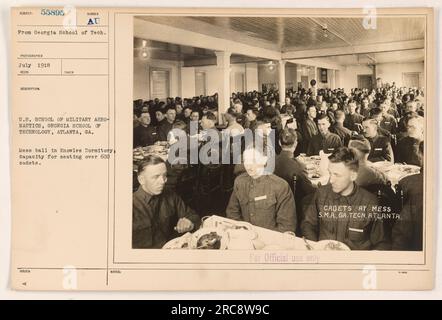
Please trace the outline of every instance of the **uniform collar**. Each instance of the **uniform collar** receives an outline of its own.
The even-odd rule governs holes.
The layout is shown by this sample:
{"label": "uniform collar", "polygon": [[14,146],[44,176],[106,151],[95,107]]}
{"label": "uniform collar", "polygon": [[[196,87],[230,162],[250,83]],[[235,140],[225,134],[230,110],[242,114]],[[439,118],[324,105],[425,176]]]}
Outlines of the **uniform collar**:
{"label": "uniform collar", "polygon": [[345,196],[342,195],[338,193],[333,192],[333,191],[330,184],[330,189],[333,194],[333,198],[336,200],[343,198],[352,199],[356,194],[359,190],[359,189],[358,185],[354,182],[353,183],[353,189],[351,193],[349,195]]}
{"label": "uniform collar", "polygon": [[290,158],[294,158],[293,153],[291,151],[285,150],[281,150],[280,154],[286,156]]}
{"label": "uniform collar", "polygon": [[145,191],[144,190],[140,184],[136,192],[136,196],[140,198],[143,202],[148,203],[151,201],[154,196],[149,194]]}
{"label": "uniform collar", "polygon": [[268,175],[266,174],[264,174],[259,177],[255,179],[248,175],[249,180],[253,183],[256,184],[264,182],[267,178]]}

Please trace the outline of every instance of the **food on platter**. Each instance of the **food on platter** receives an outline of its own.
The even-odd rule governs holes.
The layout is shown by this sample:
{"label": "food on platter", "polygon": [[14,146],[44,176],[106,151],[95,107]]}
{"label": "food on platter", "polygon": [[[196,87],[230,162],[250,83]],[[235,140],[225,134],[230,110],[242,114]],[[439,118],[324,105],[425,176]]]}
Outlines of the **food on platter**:
{"label": "food on platter", "polygon": [[221,229],[217,228],[203,228],[196,231],[192,236],[190,247],[192,249],[204,249],[223,250],[227,248],[228,239],[229,239],[228,235]]}
{"label": "food on platter", "polygon": [[192,236],[193,235],[189,232],[178,238],[173,239],[166,243],[163,247],[163,249],[189,249],[190,247],[190,243]]}
{"label": "food on platter", "polygon": [[197,249],[220,249],[221,245],[221,239],[222,237],[216,232],[212,232],[203,235],[198,239],[197,244]]}

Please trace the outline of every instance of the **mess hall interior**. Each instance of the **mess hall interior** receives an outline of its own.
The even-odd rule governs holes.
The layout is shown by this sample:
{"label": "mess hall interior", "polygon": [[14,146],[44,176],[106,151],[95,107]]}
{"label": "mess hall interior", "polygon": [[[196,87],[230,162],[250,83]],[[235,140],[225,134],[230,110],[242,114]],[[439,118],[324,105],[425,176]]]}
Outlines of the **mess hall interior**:
{"label": "mess hall interior", "polygon": [[[146,179],[140,179],[140,173],[149,164],[142,164],[150,155],[163,159],[167,168],[164,190],[169,190],[179,197],[198,219],[214,215],[281,232],[290,232],[299,237],[314,241],[329,239],[343,242],[353,250],[422,250],[423,214],[423,181],[425,122],[425,19],[413,16],[388,17],[379,16],[369,22],[362,16],[337,17],[311,16],[144,16],[134,17],[133,48],[133,192],[143,188]],[[207,131],[219,134],[218,162],[190,161],[192,151],[198,153],[208,141]],[[195,142],[183,161],[168,162],[173,145],[181,139]],[[245,132],[259,132],[270,141],[271,155],[244,140]],[[241,151],[239,162],[222,162],[222,154],[231,153],[236,141]],[[272,171],[253,175],[271,160]],[[184,135],[171,134],[172,130],[181,130]],[[229,148],[223,147],[221,141],[231,143]],[[149,158],[154,167],[158,162]]]}

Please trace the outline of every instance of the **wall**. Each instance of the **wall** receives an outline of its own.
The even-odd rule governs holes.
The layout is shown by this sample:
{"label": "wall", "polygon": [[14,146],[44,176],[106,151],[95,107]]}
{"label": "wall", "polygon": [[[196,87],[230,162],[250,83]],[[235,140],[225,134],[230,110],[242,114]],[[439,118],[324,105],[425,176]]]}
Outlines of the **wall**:
{"label": "wall", "polygon": [[134,85],[133,98],[134,100],[139,99],[147,100],[151,99],[150,94],[149,76],[149,72],[151,67],[155,67],[168,69],[170,71],[169,75],[170,83],[170,96],[178,96],[181,94],[180,81],[180,77],[179,62],[160,60],[143,60],[138,57],[134,57]]}
{"label": "wall", "polygon": [[[259,65],[258,70],[258,83],[259,91],[263,90],[262,89],[262,84],[269,83],[275,83],[277,86],[279,81],[278,67],[276,63],[273,70],[269,70],[268,65]],[[285,74],[286,88],[292,87],[297,88],[297,84],[300,79],[300,75],[297,71],[297,65],[290,63],[286,63],[285,68]]]}
{"label": "wall", "polygon": [[[381,78],[383,83],[390,83],[395,82],[397,86],[403,86],[402,74],[409,72],[420,72],[420,81],[424,87],[423,81],[424,79],[424,62],[418,62],[416,63],[394,63],[376,64],[376,77]],[[339,86],[344,88],[346,92],[349,92],[351,88],[354,88],[358,86],[357,75],[364,74],[372,74],[372,71],[370,67],[363,65],[360,66],[354,65],[348,66],[340,73],[339,78]]]}
{"label": "wall", "polygon": [[[207,90],[207,95],[212,95],[218,91],[217,85],[220,81],[218,71],[216,66],[194,67],[179,68],[179,62],[156,60],[144,60],[134,57],[134,99],[150,100],[149,71],[149,67],[155,67],[166,68],[170,70],[170,96],[194,97],[195,93],[195,70],[206,72]],[[277,65],[272,72],[264,65],[259,65],[256,63],[249,63],[247,64],[235,64],[231,65],[231,72],[230,79],[232,92],[239,91],[235,87],[235,73],[240,72],[245,73],[247,91],[261,90],[263,83],[278,83],[278,74]],[[419,72],[421,84],[423,87],[424,73],[424,62],[418,63],[390,63],[377,65],[377,77],[381,77],[383,82],[395,82],[399,86],[403,86],[402,73],[409,72]],[[357,75],[364,74],[371,74],[373,70],[369,67],[364,65],[352,65],[345,67],[342,71],[338,71],[336,75],[335,86],[344,88],[347,93],[352,88],[358,87]],[[287,63],[286,66],[286,83],[292,83],[296,88],[297,82],[301,82],[301,75],[309,75],[309,82],[314,76],[314,69],[302,71],[301,65],[297,71],[297,65]],[[329,87],[333,82],[331,78],[331,70],[329,70],[329,84],[318,84],[322,87]]]}
{"label": "wall", "polygon": [[[237,92],[238,90],[235,86],[235,73],[241,73],[245,74],[245,83],[246,91],[258,90],[258,70],[257,63],[250,63],[246,64],[231,64],[230,79],[230,92]],[[219,72],[216,66],[205,66],[201,67],[196,67],[195,70],[202,71],[206,73],[207,88],[207,94],[212,95],[218,92],[217,84],[221,81],[219,76]]]}
{"label": "wall", "polygon": [[194,67],[183,67],[179,70],[181,70],[181,91],[180,96],[184,98],[188,98],[196,96],[195,95],[195,73],[196,71]]}
{"label": "wall", "polygon": [[330,86],[330,80],[331,70],[327,69],[327,82],[323,83],[321,81],[321,68],[318,67],[317,70],[317,74],[315,79],[317,82],[317,88],[322,89],[329,88]]}
{"label": "wall", "polygon": [[236,73],[240,73],[244,74],[244,87],[246,90],[247,92],[246,79],[246,65],[244,64],[231,64],[230,69],[230,92],[239,92],[240,90],[241,89],[236,87],[235,79],[235,75]]}
{"label": "wall", "polygon": [[356,88],[358,85],[358,75],[370,75],[372,74],[372,70],[369,66],[363,65],[349,65],[344,68],[339,74],[339,87],[344,88],[345,93],[350,93],[351,88]]}
{"label": "wall", "polygon": [[246,63],[245,67],[246,69],[246,87],[248,92],[253,91],[259,91],[258,69],[258,64],[256,63]]}
{"label": "wall", "polygon": [[295,64],[290,63],[286,63],[286,67],[285,69],[286,75],[285,73],[286,84],[286,88],[288,89],[292,87],[296,89],[297,87],[297,65]]}
{"label": "wall", "polygon": [[420,86],[423,87],[425,86],[424,81],[424,62],[418,62],[416,63],[398,63],[378,64],[376,68],[377,77],[381,78],[383,83],[390,83],[395,82],[397,86],[403,86],[403,82],[402,75],[403,73],[412,72],[419,72],[420,74],[419,78]]}
{"label": "wall", "polygon": [[273,70],[269,70],[268,66],[266,65],[260,65],[262,64],[258,65],[258,77],[259,91],[262,91],[262,85],[265,84],[272,83],[277,84],[278,82],[278,69],[276,64],[274,64],[274,66]]}
{"label": "wall", "polygon": [[205,66],[201,67],[196,67],[195,70],[197,71],[204,72],[206,73],[207,95],[212,95],[218,92],[218,84],[222,82],[222,80],[219,75],[219,70],[218,72],[217,66]]}

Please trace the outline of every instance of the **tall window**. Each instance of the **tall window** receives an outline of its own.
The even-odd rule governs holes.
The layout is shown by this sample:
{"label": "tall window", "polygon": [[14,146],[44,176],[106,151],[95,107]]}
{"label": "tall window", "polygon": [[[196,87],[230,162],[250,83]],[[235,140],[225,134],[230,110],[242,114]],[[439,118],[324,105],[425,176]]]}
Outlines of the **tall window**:
{"label": "tall window", "polygon": [[169,70],[165,69],[151,68],[150,71],[150,80],[151,98],[153,99],[157,98],[163,100],[170,96],[170,74]]}

